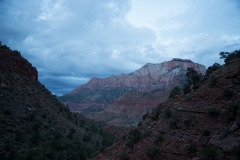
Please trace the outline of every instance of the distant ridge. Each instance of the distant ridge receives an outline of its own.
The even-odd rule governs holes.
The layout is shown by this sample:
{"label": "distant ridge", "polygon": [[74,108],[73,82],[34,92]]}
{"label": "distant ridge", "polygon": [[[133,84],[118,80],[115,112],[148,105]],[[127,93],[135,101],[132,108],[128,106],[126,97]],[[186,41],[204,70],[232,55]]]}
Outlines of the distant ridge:
{"label": "distant ridge", "polygon": [[170,91],[176,86],[183,86],[186,81],[185,75],[188,68],[192,68],[198,72],[204,75],[206,71],[205,66],[197,63],[195,63],[188,59],[173,58],[171,61],[167,61],[155,64],[147,63],[139,69],[133,72],[126,74],[121,74],[117,76],[112,76],[105,78],[93,78],[87,83],[75,89],[68,94],[64,96],[59,97],[60,101],[68,105],[72,111],[82,112],[86,117],[103,121],[113,125],[127,125],[137,124],[141,120],[141,116],[147,112],[149,112],[159,104],[166,100]]}

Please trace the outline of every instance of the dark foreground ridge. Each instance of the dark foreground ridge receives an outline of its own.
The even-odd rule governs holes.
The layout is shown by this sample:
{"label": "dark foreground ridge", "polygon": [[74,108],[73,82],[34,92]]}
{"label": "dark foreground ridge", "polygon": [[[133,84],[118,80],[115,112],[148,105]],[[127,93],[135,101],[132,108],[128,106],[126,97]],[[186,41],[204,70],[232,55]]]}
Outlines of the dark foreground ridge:
{"label": "dark foreground ridge", "polygon": [[118,142],[113,146],[107,149],[102,153],[98,155],[98,159],[120,160],[135,159],[152,160],[173,159],[184,160],[188,159],[193,160],[236,160],[240,159],[240,50],[231,53],[225,52],[219,53],[226,63],[222,66],[216,63],[208,68],[206,76],[201,80],[195,83],[187,90],[175,87],[173,96],[165,102],[161,104],[150,114],[142,115],[143,121],[138,124],[138,127],[134,128],[128,133]]}
{"label": "dark foreground ridge", "polygon": [[0,40],[0,61],[1,61],[0,65],[0,69],[2,73],[13,73],[18,74],[32,80],[38,81],[38,73],[35,67],[33,67],[31,63],[29,63],[26,59],[22,57],[19,51],[14,50],[14,51],[5,45],[2,45]]}
{"label": "dark foreground ridge", "polygon": [[22,159],[30,160],[49,159],[53,160],[66,159],[86,159],[94,156],[107,147],[112,145],[117,140],[115,136],[105,131],[105,124],[100,122],[95,123],[91,120],[85,118],[78,114],[70,112],[69,108],[65,106],[48,90],[41,83],[37,81],[37,72],[35,68],[31,66],[29,62],[21,57],[20,53],[12,51],[5,45],[1,45],[0,50],[0,134],[0,159],[3,160],[17,160]]}

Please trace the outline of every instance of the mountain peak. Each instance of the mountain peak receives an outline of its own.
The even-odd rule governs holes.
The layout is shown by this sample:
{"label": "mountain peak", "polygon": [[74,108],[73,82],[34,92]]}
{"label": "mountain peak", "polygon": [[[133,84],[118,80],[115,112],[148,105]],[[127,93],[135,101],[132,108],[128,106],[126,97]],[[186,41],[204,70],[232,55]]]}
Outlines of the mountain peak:
{"label": "mountain peak", "polygon": [[[132,124],[138,122],[142,115],[152,110],[152,108],[161,102],[165,101],[170,91],[177,85],[181,86],[186,82],[185,76],[187,68],[191,68],[204,75],[206,71],[205,65],[194,63],[190,60],[173,58],[173,60],[155,64],[149,63],[146,64],[139,69],[129,74],[122,74],[105,78],[92,78],[88,83],[77,88],[68,94],[59,98],[63,103],[67,104],[72,110],[77,111],[84,112],[86,117],[96,119],[100,119],[107,122],[109,124],[117,125],[122,124]],[[108,114],[116,116],[111,121],[104,115],[110,115]],[[124,115],[128,120],[120,117]]]}

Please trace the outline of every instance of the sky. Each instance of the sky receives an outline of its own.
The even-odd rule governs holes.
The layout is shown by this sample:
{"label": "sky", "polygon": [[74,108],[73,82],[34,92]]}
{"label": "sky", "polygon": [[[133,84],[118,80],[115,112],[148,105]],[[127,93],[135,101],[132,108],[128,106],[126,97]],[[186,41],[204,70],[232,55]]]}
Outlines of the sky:
{"label": "sky", "polygon": [[219,59],[219,52],[224,51],[231,52],[240,48],[240,0],[131,0],[25,0],[0,0],[0,41],[10,47],[11,49],[20,51],[23,57],[27,59],[30,63],[37,68],[39,76],[39,81],[43,84],[54,94],[59,96],[66,94],[72,90],[88,82],[91,78],[96,77],[102,78],[123,73],[130,73],[140,68],[147,63],[159,63],[176,58],[190,59],[194,62],[202,64],[207,67],[216,62],[223,65],[223,60]]}

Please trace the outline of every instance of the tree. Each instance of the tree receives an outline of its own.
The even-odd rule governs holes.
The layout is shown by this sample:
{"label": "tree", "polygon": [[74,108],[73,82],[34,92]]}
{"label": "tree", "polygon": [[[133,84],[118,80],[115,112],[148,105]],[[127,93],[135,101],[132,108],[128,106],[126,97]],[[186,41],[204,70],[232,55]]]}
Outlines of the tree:
{"label": "tree", "polygon": [[240,50],[235,50],[235,51],[230,53],[228,52],[221,52],[219,53],[220,57],[220,59],[224,59],[225,64],[229,64],[230,61],[236,58],[240,58]]}
{"label": "tree", "polygon": [[213,65],[208,67],[206,71],[206,75],[208,76],[213,73],[213,72],[221,67],[222,66],[218,63],[214,63]]}
{"label": "tree", "polygon": [[220,55],[220,59],[226,59],[228,57],[230,53],[228,52],[220,52],[219,55]]}
{"label": "tree", "polygon": [[154,147],[151,147],[146,150],[146,154],[150,157],[151,157],[151,159],[156,156],[158,156],[156,155],[160,153],[160,152],[158,148]]}
{"label": "tree", "polygon": [[201,72],[200,74],[192,68],[187,68],[187,71],[186,76],[188,84],[191,85],[193,84],[194,85],[201,80],[203,76],[202,76]]}
{"label": "tree", "polygon": [[183,91],[185,95],[189,93],[190,93],[191,89],[189,84],[185,84],[183,88]]}
{"label": "tree", "polygon": [[175,98],[176,96],[177,95],[181,93],[181,89],[177,86],[175,86],[172,90],[169,96],[169,98]]}

